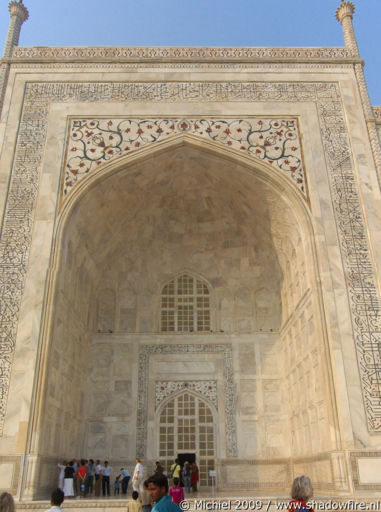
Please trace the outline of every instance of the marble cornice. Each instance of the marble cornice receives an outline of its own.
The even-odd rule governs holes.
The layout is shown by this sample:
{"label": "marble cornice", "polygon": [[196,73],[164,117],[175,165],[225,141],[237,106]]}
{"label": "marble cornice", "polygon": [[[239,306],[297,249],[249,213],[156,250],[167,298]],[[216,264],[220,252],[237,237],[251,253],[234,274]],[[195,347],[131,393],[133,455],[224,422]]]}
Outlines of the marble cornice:
{"label": "marble cornice", "polygon": [[279,48],[245,47],[20,47],[13,48],[12,58],[1,61],[10,63],[29,62],[84,62],[88,61],[95,62],[169,62],[175,61],[188,62],[280,62],[315,62],[358,63],[363,61],[359,57],[355,57],[344,47]]}

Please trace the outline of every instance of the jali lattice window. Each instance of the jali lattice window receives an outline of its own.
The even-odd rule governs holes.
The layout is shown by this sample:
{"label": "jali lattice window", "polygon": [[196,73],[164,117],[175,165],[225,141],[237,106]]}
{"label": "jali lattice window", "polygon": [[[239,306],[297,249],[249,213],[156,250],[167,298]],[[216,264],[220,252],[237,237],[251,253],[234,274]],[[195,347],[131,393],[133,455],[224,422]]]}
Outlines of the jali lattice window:
{"label": "jali lattice window", "polygon": [[161,332],[201,332],[210,331],[211,327],[210,316],[210,293],[206,284],[190,275],[186,274],[182,274],[164,286],[161,296]]}

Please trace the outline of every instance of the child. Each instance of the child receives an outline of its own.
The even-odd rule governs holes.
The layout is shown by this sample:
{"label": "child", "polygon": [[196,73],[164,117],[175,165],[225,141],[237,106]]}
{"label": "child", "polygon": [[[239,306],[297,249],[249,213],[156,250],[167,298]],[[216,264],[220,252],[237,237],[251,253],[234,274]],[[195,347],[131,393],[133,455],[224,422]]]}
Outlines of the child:
{"label": "child", "polygon": [[184,495],[183,488],[179,486],[179,478],[174,478],[173,483],[174,481],[174,486],[169,489],[169,496],[171,496],[172,500],[174,503],[179,505],[183,500],[184,502]]}
{"label": "child", "polygon": [[139,494],[137,491],[133,491],[132,495],[133,501],[131,501],[127,504],[127,508],[126,512],[142,512],[142,505],[140,501],[138,501]]}
{"label": "child", "polygon": [[114,496],[117,495],[119,495],[120,491],[120,482],[119,484],[120,475],[116,477],[114,484]]}

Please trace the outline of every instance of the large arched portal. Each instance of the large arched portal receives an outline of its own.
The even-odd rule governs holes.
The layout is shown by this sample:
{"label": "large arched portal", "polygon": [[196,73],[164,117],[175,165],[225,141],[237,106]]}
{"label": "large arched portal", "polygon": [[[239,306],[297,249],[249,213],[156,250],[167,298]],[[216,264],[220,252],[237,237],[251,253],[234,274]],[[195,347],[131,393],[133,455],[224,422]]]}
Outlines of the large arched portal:
{"label": "large arched portal", "polygon": [[[148,472],[161,453],[157,443],[155,412],[164,396],[185,386],[205,394],[217,409],[213,432],[219,435],[214,456],[220,488],[248,488],[289,487],[290,463],[299,459],[311,476],[326,474],[331,479],[330,463],[320,462],[318,455],[335,449],[328,369],[308,217],[301,200],[282,177],[273,177],[271,165],[262,164],[256,169],[250,159],[204,149],[194,143],[180,143],[100,174],[71,199],[59,224],[52,270],[50,296],[45,318],[44,380],[39,386],[32,451],[41,463],[41,482],[49,483],[49,467],[59,458],[79,456],[109,459],[115,467],[131,464],[137,454],[144,457]],[[199,322],[190,317],[184,295],[200,305]],[[162,292],[172,281],[177,294],[171,303],[171,291]],[[162,321],[172,310],[177,322]]]}

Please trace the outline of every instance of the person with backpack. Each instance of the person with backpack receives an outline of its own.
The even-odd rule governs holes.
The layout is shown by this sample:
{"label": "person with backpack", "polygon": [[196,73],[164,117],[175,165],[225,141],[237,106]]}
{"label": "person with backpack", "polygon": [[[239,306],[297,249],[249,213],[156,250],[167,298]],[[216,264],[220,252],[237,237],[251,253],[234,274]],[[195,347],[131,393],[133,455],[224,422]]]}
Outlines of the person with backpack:
{"label": "person with backpack", "polygon": [[170,468],[170,477],[173,481],[176,478],[178,478],[180,482],[180,478],[181,467],[179,463],[179,459],[177,458],[176,458],[174,463]]}

